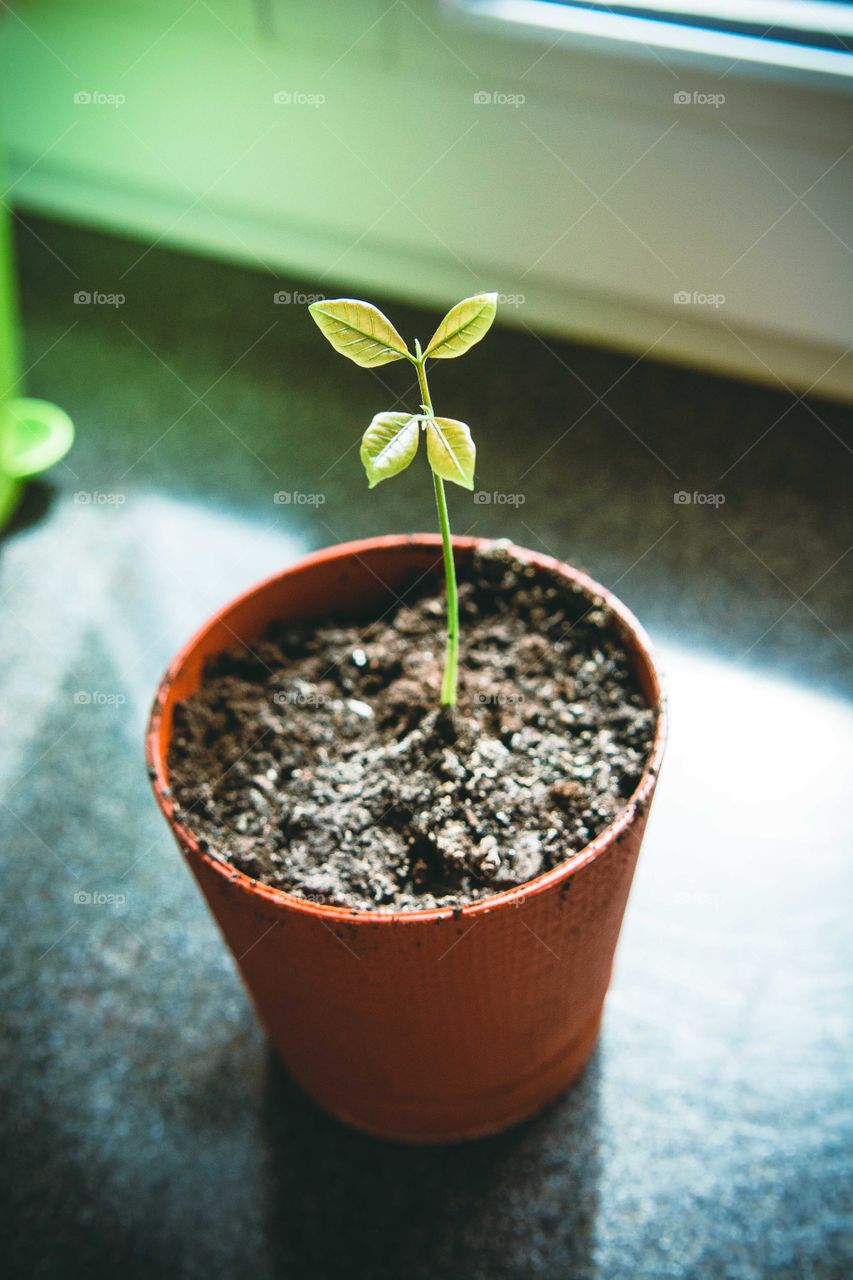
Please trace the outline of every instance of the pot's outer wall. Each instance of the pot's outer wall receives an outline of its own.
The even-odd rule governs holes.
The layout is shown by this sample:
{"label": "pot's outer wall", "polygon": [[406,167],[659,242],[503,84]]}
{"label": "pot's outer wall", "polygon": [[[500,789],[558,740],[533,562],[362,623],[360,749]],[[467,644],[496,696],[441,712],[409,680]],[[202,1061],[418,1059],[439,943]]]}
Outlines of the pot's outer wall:
{"label": "pot's outer wall", "polygon": [[468,1138],[502,1128],[538,1110],[579,1074],[596,1040],[615,947],[638,852],[641,831],[615,844],[574,878],[531,899],[471,919],[445,919],[420,928],[406,924],[354,926],[293,913],[240,895],[237,907],[225,881],[197,861],[192,866],[231,949],[273,1044],[298,1083],[319,1103],[348,1122],[385,1136],[424,1142]]}
{"label": "pot's outer wall", "polygon": [[[311,904],[258,884],[200,851],[192,833],[173,818],[166,763],[173,705],[199,685],[206,656],[230,645],[255,642],[274,619],[317,619],[333,609],[372,616],[390,604],[404,582],[429,570],[441,555],[437,536],[373,539],[329,549],[262,584],[223,611],[195,637],[171,666],[154,707],[148,745],[158,798],[238,964],[271,1041],[296,1080],[319,1103],[348,1122],[383,1136],[416,1141],[450,1141],[501,1129],[540,1109],[579,1073],[595,1044],[614,954],[663,749],[663,709],[649,771],[621,817],[577,858],[519,888],[453,912],[355,913]],[[660,703],[660,688],[645,636],[626,610],[596,584],[552,559],[514,548],[521,556],[567,575],[603,596],[618,615],[649,702]],[[458,539],[455,550],[461,567],[477,539]]]}

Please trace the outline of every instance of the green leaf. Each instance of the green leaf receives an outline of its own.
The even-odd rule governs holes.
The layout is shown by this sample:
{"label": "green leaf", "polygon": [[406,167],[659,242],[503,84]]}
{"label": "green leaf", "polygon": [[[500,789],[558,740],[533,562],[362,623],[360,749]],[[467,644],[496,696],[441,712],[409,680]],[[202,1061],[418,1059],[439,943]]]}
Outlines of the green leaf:
{"label": "green leaf", "polygon": [[495,317],[498,293],[485,293],[461,301],[448,312],[433,336],[424,355],[434,359],[444,359],[458,357],[484,337]]}
{"label": "green leaf", "polygon": [[314,302],[308,308],[321,331],[336,350],[362,367],[376,367],[409,356],[405,342],[386,317],[373,305],[362,301],[344,298]]}
{"label": "green leaf", "polygon": [[428,457],[432,470],[443,479],[456,483],[465,488],[472,489],[476,456],[476,449],[467,425],[457,420],[433,417],[425,419]]}
{"label": "green leaf", "polygon": [[365,468],[370,488],[382,481],[399,473],[409,466],[417,452],[420,423],[420,418],[404,413],[385,412],[376,415],[365,432],[362,441],[360,455]]}

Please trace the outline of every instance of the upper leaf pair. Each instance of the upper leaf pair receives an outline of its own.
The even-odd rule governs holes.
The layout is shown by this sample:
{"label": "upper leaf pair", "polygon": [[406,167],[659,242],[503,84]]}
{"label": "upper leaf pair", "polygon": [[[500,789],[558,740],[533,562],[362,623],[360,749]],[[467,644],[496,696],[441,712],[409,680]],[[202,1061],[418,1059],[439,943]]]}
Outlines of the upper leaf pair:
{"label": "upper leaf pair", "polygon": [[[318,326],[336,350],[362,367],[377,367],[406,357],[417,364],[417,357],[409,351],[404,340],[387,318],[372,304],[352,299],[333,299],[312,303],[309,309]],[[461,301],[447,313],[423,353],[423,358],[444,359],[457,357],[481,340],[491,325],[496,313],[497,293],[484,293]]]}
{"label": "upper leaf pair", "polygon": [[364,434],[360,454],[367,475],[370,488],[406,469],[414,458],[417,451],[419,433],[422,428],[426,430],[428,459],[432,470],[444,479],[472,490],[476,455],[476,449],[467,425],[457,420],[427,415],[411,415],[404,413],[385,412],[376,415]]}

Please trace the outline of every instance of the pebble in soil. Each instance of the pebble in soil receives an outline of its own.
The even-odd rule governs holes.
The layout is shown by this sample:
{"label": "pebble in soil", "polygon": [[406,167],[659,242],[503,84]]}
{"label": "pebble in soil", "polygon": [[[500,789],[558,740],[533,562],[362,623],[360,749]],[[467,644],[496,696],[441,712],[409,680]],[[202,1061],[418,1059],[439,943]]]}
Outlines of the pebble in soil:
{"label": "pebble in soil", "polygon": [[252,651],[228,650],[209,662],[201,689],[176,708],[169,766],[176,801],[187,822],[213,854],[258,880],[315,901],[356,909],[407,910],[463,905],[524,882],[577,853],[616,817],[642,778],[656,727],[604,603],[498,548],[476,554],[462,574],[459,590],[461,628],[459,701],[453,712],[438,706],[444,651],[444,603],[434,581],[424,582],[384,619],[367,624],[335,623],[308,627],[277,626]]}

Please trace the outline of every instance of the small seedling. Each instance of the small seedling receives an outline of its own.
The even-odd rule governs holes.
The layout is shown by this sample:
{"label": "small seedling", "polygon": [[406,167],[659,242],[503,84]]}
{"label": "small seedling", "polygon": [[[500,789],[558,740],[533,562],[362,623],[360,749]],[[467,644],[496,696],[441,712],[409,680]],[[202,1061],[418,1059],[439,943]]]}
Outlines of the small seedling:
{"label": "small seedling", "polygon": [[408,468],[416,455],[420,433],[425,431],[428,462],[431,468],[442,541],[447,601],[447,650],[441,690],[441,705],[456,704],[459,633],[457,589],[444,480],[472,490],[476,452],[469,428],[463,421],[435,416],[426,377],[426,360],[457,358],[485,336],[496,314],[497,293],[486,293],[462,300],[448,312],[424,350],[416,339],[414,355],[388,319],[373,304],[351,299],[322,300],[308,307],[319,328],[335,349],[362,367],[373,368],[405,358],[416,367],[421,397],[420,413],[381,412],[374,417],[362,438],[361,455],[370,488]]}

